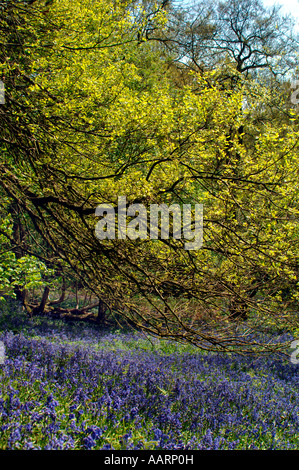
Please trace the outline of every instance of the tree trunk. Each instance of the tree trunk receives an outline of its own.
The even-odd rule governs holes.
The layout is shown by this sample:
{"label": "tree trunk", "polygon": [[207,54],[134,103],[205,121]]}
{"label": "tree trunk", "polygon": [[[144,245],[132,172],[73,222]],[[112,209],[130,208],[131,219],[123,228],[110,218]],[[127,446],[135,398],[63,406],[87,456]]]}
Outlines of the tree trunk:
{"label": "tree trunk", "polygon": [[44,289],[43,295],[40,303],[38,306],[32,309],[32,316],[35,315],[43,315],[45,309],[46,303],[48,299],[49,292],[50,290],[48,286],[47,285]]}
{"label": "tree trunk", "polygon": [[106,307],[104,302],[100,299],[99,298],[98,312],[97,319],[97,323],[102,324],[104,323],[106,314]]}

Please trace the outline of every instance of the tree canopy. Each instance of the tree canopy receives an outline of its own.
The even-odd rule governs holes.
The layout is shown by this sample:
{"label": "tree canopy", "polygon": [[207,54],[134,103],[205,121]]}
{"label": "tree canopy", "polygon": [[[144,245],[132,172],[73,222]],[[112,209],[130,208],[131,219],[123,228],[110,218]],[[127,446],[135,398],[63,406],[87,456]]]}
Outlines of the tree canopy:
{"label": "tree canopy", "polygon": [[[75,278],[99,300],[101,311],[106,310],[145,332],[195,344],[202,348],[217,351],[263,352],[281,347],[251,338],[252,331],[276,324],[296,328],[298,304],[298,114],[290,102],[289,83],[281,78],[295,49],[295,37],[282,41],[282,20],[275,9],[267,13],[258,2],[250,1],[221,3],[190,23],[167,2],[64,0],[48,2],[38,0],[1,2],[0,54],[2,79],[5,85],[5,105],[0,105],[1,135],[1,193],[6,202],[0,233],[14,254],[17,250],[33,263],[42,262],[40,274],[52,270],[60,275],[64,271]],[[152,204],[185,205],[203,204],[203,243],[200,249],[186,250],[183,239],[119,238],[98,240],[96,207],[109,203],[117,213],[119,197],[126,197],[127,206],[140,203],[148,212]],[[6,217],[11,217],[24,234],[18,238],[5,223]],[[48,287],[44,292],[41,313],[48,301]],[[6,254],[0,254],[3,270],[8,264]],[[134,211],[129,218],[134,223]]]}

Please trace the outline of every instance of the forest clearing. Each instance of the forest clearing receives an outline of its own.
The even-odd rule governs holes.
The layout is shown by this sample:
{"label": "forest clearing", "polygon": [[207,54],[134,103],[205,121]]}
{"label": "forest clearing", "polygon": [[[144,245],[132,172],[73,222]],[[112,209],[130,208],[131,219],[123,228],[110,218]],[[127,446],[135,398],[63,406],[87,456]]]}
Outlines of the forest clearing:
{"label": "forest clearing", "polygon": [[191,2],[170,0],[0,0],[0,450],[167,450],[171,451],[299,449],[298,377],[299,347],[299,131],[298,28],[295,19],[276,6],[265,6],[261,0],[195,0]]}

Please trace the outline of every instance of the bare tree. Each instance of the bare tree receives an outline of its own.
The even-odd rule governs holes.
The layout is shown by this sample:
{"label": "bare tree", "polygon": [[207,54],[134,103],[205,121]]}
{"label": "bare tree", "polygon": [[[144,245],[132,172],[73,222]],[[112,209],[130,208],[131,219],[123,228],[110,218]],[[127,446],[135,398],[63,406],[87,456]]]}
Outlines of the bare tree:
{"label": "bare tree", "polygon": [[276,76],[284,75],[295,68],[297,59],[298,43],[298,36],[294,31],[295,20],[289,15],[281,15],[281,6],[264,7],[260,0],[233,0],[231,1],[198,1],[190,3],[185,6],[175,3],[172,9],[172,16],[170,16],[168,32],[164,35],[164,42],[177,51],[178,58],[193,65],[198,70],[205,68],[211,69],[228,62],[234,65],[237,71],[245,75],[252,74],[258,71],[267,71]]}

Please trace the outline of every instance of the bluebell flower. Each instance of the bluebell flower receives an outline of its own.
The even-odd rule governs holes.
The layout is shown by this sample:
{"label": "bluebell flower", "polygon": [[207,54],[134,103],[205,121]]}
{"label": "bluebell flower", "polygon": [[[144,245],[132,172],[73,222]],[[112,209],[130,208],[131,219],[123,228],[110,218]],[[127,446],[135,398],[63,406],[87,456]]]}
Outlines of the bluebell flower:
{"label": "bluebell flower", "polygon": [[91,436],[88,436],[83,439],[84,448],[88,449],[89,450],[96,446],[96,442],[95,441]]}
{"label": "bluebell flower", "polygon": [[91,438],[95,440],[100,438],[101,437],[103,433],[103,429],[95,425],[92,425],[86,429],[86,433],[89,433],[91,437]]}

